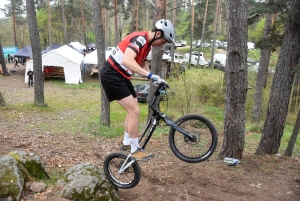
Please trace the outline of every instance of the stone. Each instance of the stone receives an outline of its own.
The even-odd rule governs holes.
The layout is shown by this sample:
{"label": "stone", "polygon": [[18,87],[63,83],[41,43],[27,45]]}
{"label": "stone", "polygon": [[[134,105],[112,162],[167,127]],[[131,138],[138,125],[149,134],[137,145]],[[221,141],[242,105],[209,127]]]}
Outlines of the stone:
{"label": "stone", "polygon": [[36,193],[40,193],[45,191],[46,189],[46,184],[42,182],[33,182],[30,186],[30,190],[31,190]]}
{"label": "stone", "polygon": [[118,188],[114,187],[106,178],[104,174],[103,170],[101,170],[96,166],[92,164],[88,163],[82,163],[84,164],[79,164],[72,167],[65,172],[64,179],[65,185],[61,192],[61,196],[68,199],[72,200],[93,201],[115,201],[119,200],[119,193]]}
{"label": "stone", "polygon": [[30,175],[31,176],[35,178],[40,180],[42,179],[46,179],[50,178],[46,171],[44,164],[40,156],[37,155],[33,153],[28,153],[24,151],[19,150],[15,150],[15,151],[8,153],[7,155],[14,157],[18,162],[22,163],[27,170]]}
{"label": "stone", "polygon": [[27,178],[20,165],[17,160],[10,156],[3,156],[1,157],[0,158],[0,196],[1,198],[5,198],[8,200],[14,200],[18,201],[21,200],[22,193],[24,189]]}

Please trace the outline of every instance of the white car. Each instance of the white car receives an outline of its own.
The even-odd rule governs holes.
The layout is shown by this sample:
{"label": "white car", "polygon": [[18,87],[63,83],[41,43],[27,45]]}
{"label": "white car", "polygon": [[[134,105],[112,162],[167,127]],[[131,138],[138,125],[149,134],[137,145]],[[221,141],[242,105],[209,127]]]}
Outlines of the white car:
{"label": "white car", "polygon": [[180,41],[176,41],[175,46],[178,47],[182,47],[186,46],[187,42],[186,44],[186,41],[182,41],[184,40]]}
{"label": "white car", "polygon": [[[206,61],[204,57],[203,52],[200,53],[200,58],[199,56],[199,52],[195,51],[193,51],[191,55],[191,65],[194,66],[192,65],[197,65],[198,61],[199,58],[199,65],[202,66],[208,66],[208,62]],[[184,56],[184,60],[185,62],[189,62],[190,54],[188,53],[187,52]]]}
{"label": "white car", "polygon": [[[174,63],[183,63],[184,61],[184,55],[179,54],[175,53],[174,54]],[[171,61],[171,56],[169,60],[168,58],[168,61]]]}

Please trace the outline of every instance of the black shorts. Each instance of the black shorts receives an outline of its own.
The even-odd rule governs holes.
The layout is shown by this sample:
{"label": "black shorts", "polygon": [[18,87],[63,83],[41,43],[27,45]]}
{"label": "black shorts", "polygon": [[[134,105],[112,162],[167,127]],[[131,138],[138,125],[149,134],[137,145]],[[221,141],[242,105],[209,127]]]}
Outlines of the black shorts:
{"label": "black shorts", "polygon": [[112,67],[111,67],[109,63],[105,62],[103,67],[100,73],[100,77],[102,86],[105,92],[107,97],[110,102],[114,100],[120,100],[127,97],[131,95],[135,98],[136,98],[136,94],[134,88],[134,87],[131,82],[131,81],[125,78]]}

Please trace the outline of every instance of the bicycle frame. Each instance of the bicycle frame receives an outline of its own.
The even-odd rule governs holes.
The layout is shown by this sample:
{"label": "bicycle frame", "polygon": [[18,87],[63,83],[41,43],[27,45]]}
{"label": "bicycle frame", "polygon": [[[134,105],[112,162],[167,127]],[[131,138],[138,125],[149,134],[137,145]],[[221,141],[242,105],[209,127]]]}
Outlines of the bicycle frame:
{"label": "bicycle frame", "polygon": [[185,131],[176,124],[168,117],[163,113],[154,105],[157,99],[160,95],[161,94],[166,93],[167,88],[169,88],[169,87],[166,82],[161,82],[163,83],[160,83],[154,94],[154,95],[149,105],[149,106],[153,112],[152,116],[151,117],[147,123],[145,130],[144,130],[142,135],[144,135],[147,131],[150,125],[151,127],[149,133],[144,142],[141,146],[142,149],[146,149],[145,148],[153,133],[157,125],[161,119],[169,126],[174,129],[178,131],[185,136],[189,138],[190,141],[194,142],[196,141],[196,137]]}

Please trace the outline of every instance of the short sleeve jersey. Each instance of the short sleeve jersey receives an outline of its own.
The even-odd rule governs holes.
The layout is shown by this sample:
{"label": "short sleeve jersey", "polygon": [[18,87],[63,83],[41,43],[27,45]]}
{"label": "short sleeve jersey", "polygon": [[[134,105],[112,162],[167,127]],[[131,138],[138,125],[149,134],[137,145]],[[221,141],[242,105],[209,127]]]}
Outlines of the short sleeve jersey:
{"label": "short sleeve jersey", "polygon": [[132,71],[124,66],[122,65],[122,61],[126,48],[130,48],[137,54],[135,58],[136,61],[140,66],[143,61],[145,61],[147,56],[151,49],[151,46],[149,45],[148,38],[148,34],[147,30],[142,32],[136,32],[132,33],[123,39],[107,59],[108,63],[124,77],[127,79],[130,79],[132,75]]}

